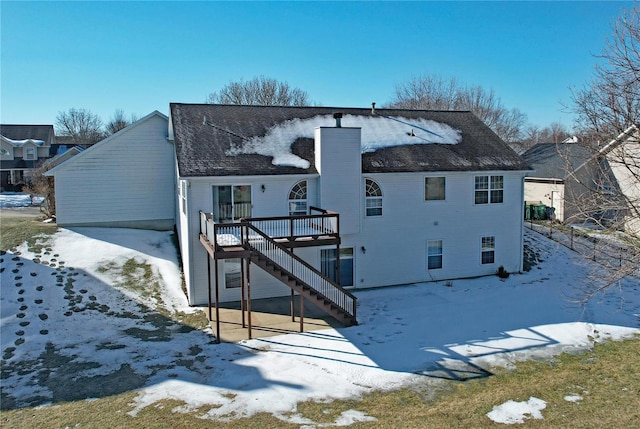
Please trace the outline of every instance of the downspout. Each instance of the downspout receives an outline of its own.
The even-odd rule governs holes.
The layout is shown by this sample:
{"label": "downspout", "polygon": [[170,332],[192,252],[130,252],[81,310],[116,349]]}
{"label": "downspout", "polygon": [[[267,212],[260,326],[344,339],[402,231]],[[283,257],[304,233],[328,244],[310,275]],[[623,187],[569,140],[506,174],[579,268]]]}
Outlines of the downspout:
{"label": "downspout", "polygon": [[521,199],[520,210],[520,245],[519,250],[520,248],[519,269],[519,273],[523,272],[524,265],[523,261],[524,255],[524,210],[525,204],[524,200],[525,176],[521,177],[521,196],[520,201]]}

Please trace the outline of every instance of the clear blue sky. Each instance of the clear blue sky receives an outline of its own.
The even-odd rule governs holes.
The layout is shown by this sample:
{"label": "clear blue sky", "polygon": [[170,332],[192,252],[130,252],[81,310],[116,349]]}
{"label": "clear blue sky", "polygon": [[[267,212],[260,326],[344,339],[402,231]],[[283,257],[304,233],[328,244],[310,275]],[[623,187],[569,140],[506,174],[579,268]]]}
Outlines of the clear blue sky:
{"label": "clear blue sky", "polygon": [[322,2],[14,2],[0,1],[1,23],[0,120],[4,123],[54,123],[57,113],[72,108],[87,108],[107,122],[117,108],[141,117],[157,109],[167,115],[170,102],[204,102],[208,94],[233,81],[263,75],[285,81],[308,92],[312,100],[325,106],[368,107],[373,100],[380,106],[391,100],[395,85],[424,74],[435,74],[494,90],[505,106],[523,111],[531,124],[546,126],[555,121],[572,127],[572,116],[563,112],[562,103],[570,103],[570,88],[582,86],[593,77],[594,55],[600,52],[620,10],[633,2]]}

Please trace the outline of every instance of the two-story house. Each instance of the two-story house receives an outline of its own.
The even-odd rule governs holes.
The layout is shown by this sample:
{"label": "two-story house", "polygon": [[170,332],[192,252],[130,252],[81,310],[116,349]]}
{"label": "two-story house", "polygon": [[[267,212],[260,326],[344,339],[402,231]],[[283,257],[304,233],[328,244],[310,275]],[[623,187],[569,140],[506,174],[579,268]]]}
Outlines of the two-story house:
{"label": "two-story house", "polygon": [[509,272],[521,272],[523,256],[523,183],[530,166],[471,112],[315,107],[248,106],[174,103],[170,105],[169,140],[175,142],[177,187],[176,220],[189,304],[244,300],[245,284],[250,281],[252,298],[287,296],[293,289],[307,297],[320,296],[325,304],[332,293],[322,289],[327,278],[347,292],[334,299],[349,301],[348,288],[365,288],[489,275],[502,267]]}
{"label": "two-story house", "polygon": [[25,184],[29,182],[32,170],[45,159],[50,158],[50,149],[55,143],[55,135],[53,125],[9,125],[1,124],[0,129],[0,191],[20,191]]}

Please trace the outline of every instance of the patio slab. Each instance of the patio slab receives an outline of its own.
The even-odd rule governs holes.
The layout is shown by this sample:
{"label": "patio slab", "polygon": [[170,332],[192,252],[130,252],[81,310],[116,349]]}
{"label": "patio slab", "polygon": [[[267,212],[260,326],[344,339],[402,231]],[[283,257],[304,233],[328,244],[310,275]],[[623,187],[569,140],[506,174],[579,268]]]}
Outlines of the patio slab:
{"label": "patio slab", "polygon": [[[297,295],[294,300],[294,320],[292,320],[290,307],[291,297],[285,297],[251,300],[251,338],[261,338],[297,332],[301,332],[299,313],[299,299]],[[224,342],[237,342],[249,338],[248,324],[249,318],[248,312],[245,308],[245,324],[243,328],[240,301],[227,303],[221,303],[219,308],[220,320],[220,340]],[[304,303],[303,331],[312,331],[324,329],[345,327],[341,323],[308,302]],[[212,307],[212,319],[211,324],[214,334],[216,333],[215,307]]]}

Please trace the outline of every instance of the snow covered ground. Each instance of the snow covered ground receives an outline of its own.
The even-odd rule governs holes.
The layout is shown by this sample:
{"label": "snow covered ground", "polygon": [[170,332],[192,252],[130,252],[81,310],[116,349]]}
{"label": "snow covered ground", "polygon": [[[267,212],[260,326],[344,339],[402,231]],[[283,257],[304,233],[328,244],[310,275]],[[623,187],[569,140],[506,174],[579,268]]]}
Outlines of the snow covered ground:
{"label": "snow covered ground", "polygon": [[[495,365],[509,366],[519,360],[548,356],[589,347],[597,340],[625,338],[640,332],[640,284],[631,280],[582,307],[568,300],[588,269],[571,251],[533,232],[526,231],[526,244],[538,251],[540,261],[530,272],[503,280],[494,277],[410,285],[399,287],[357,291],[359,326],[293,334],[233,343],[214,344],[211,334],[182,325],[154,310],[159,307],[172,311],[193,312],[183,295],[176,251],[170,233],[121,229],[80,228],[60,230],[35,254],[24,245],[15,252],[5,252],[0,256],[2,372],[2,404],[8,408],[101,397],[128,391],[137,391],[132,415],[162,399],[174,398],[185,402],[175,412],[198,409],[203,418],[231,419],[264,411],[300,425],[314,425],[295,412],[299,401],[352,398],[377,389],[393,389],[418,383],[428,386],[444,378],[459,380],[488,376]],[[507,422],[518,419],[517,414],[544,413],[544,398],[534,398],[526,403],[496,404],[495,419]],[[354,409],[334,424],[338,425],[374,419]],[[149,287],[136,290],[121,286],[132,276]],[[127,275],[123,267],[134,267]]]}
{"label": "snow covered ground", "polygon": [[35,196],[32,202],[28,194],[20,192],[4,192],[0,194],[0,208],[18,208],[34,206],[39,206],[43,202],[44,198],[40,196]]}

